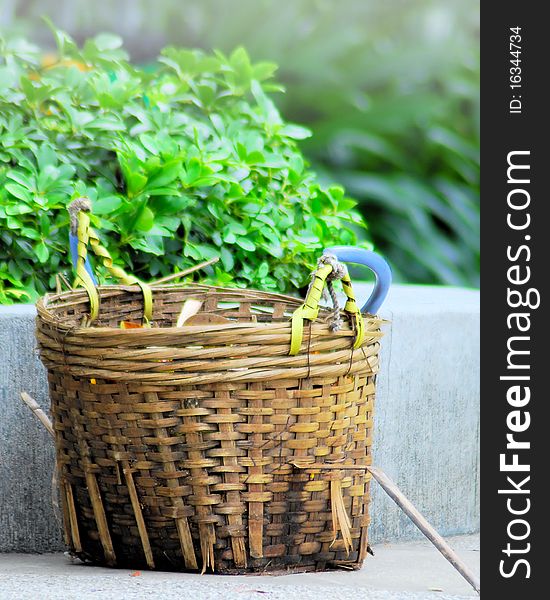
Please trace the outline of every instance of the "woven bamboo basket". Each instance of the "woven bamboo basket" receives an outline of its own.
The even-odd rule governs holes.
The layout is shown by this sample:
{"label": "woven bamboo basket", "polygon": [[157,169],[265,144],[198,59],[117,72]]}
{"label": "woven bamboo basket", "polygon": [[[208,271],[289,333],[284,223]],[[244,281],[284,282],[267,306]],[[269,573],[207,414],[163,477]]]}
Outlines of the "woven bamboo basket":
{"label": "woven bamboo basket", "polygon": [[[364,467],[371,464],[373,413],[381,321],[376,317],[343,310],[341,328],[334,332],[329,322],[334,312],[316,306],[324,278],[318,274],[306,301],[278,294],[196,285],[152,285],[149,328],[120,329],[121,321],[141,323],[148,302],[141,284],[95,287],[99,308],[92,324],[89,290],[81,289],[46,296],[38,302],[37,335],[42,360],[47,367],[65,537],[72,553],[96,564],[134,568],[212,571],[223,573],[324,570],[334,567],[359,568],[367,554],[371,475]],[[201,312],[229,319],[222,323],[175,326],[183,304],[190,299],[201,301]],[[315,319],[301,318],[312,307],[319,312]],[[79,254],[81,274],[85,250]]]}

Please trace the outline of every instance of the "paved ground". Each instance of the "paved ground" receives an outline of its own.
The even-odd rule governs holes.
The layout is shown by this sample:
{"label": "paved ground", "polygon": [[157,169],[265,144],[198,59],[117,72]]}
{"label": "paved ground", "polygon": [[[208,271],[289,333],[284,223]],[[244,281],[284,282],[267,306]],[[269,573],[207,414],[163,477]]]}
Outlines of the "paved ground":
{"label": "paved ground", "polygon": [[[139,600],[153,598],[160,600],[232,600],[251,600],[265,598],[269,600],[320,600],[324,598],[339,600],[355,598],[363,600],[455,600],[476,597],[475,593],[461,577],[429,543],[423,542],[377,545],[374,557],[368,557],[362,570],[355,572],[336,572],[272,576],[222,576],[105,569],[72,562],[62,554],[31,555],[15,554],[0,554],[0,600]],[[448,540],[474,572],[479,572],[479,536],[461,536]]]}

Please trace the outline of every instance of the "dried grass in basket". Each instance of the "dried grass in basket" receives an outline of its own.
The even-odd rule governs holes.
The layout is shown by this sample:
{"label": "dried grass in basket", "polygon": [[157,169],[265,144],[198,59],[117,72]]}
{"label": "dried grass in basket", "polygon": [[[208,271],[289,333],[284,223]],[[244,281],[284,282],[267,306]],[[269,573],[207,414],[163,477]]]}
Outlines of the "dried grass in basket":
{"label": "dried grass in basket", "polygon": [[[345,467],[371,464],[372,422],[381,320],[356,311],[348,276],[344,285],[349,297],[339,331],[331,327],[333,311],[317,308],[322,285],[333,269],[327,264],[318,271],[305,303],[285,295],[199,285],[150,287],[151,301],[145,328],[120,330],[120,321],[142,321],[147,304],[142,285],[89,287],[47,296],[38,302],[37,337],[48,375],[66,541],[74,553],[95,563],[138,568],[214,571],[224,573],[275,570],[319,570],[339,566],[358,569],[366,555],[370,473]],[[226,317],[226,324],[174,326],[186,299],[200,300],[203,313]],[[96,293],[96,320],[90,320],[90,288]],[[87,257],[80,247],[78,274]]]}

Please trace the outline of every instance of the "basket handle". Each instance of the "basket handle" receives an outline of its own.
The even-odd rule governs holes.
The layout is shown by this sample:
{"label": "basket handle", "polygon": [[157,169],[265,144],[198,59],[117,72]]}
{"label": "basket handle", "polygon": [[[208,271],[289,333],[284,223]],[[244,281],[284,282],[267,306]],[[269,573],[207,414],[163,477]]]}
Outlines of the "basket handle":
{"label": "basket handle", "polygon": [[88,199],[78,198],[71,203],[68,208],[71,218],[70,244],[73,264],[76,272],[75,287],[82,284],[88,295],[90,302],[90,314],[89,325],[99,317],[99,307],[100,303],[96,280],[87,255],[88,244],[113,276],[124,284],[129,285],[137,284],[141,288],[144,300],[143,325],[149,328],[152,315],[152,294],[150,286],[132,275],[127,274],[123,269],[115,265],[107,249],[102,246],[98,236],[91,226],[89,213],[91,209],[91,205]]}
{"label": "basket handle", "polygon": [[[387,295],[391,284],[392,278],[391,270],[388,264],[380,255],[362,248],[347,246],[336,246],[325,249],[322,257],[331,256],[336,260],[361,264],[368,267],[374,272],[376,279],[373,291],[360,311],[357,306],[350,278],[347,269],[341,278],[343,289],[347,299],[344,309],[350,316],[356,333],[353,348],[360,348],[364,338],[364,325],[362,313],[376,314]],[[304,318],[312,321],[316,320],[319,312],[319,303],[324,285],[330,277],[336,263],[334,260],[323,265],[322,258],[318,268],[314,274],[314,278],[308,290],[304,304],[295,311],[292,318],[292,325],[290,355],[296,355],[300,350],[303,337]]]}
{"label": "basket handle", "polygon": [[335,255],[339,261],[345,262],[349,262],[366,266],[375,274],[375,286],[370,296],[361,309],[361,313],[365,313],[376,314],[384,301],[389,291],[392,280],[392,273],[389,265],[382,256],[374,252],[361,248],[349,246],[333,246],[335,247],[326,248],[324,252]]}
{"label": "basket handle", "polygon": [[[323,258],[330,255],[324,254],[319,263],[319,267],[313,274],[313,279],[308,291],[304,302],[293,314],[291,328],[291,341],[289,355],[295,355],[299,353],[301,347],[303,336],[304,320],[316,321],[319,311],[319,303],[323,289],[334,269],[334,261],[323,264]],[[352,319],[354,328],[356,333],[353,348],[360,348],[364,338],[364,325],[362,316],[357,306],[350,278],[346,269],[341,279],[343,290],[347,298],[344,310]]]}

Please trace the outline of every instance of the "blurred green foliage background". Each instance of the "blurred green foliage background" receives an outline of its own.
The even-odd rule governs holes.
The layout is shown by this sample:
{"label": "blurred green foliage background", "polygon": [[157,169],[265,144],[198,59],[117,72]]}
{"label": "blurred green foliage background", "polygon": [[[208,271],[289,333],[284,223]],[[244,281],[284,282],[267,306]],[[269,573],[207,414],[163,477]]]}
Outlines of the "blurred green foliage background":
{"label": "blurred green foliage background", "polygon": [[20,30],[38,44],[52,44],[51,36],[39,18],[45,14],[79,41],[102,30],[120,33],[135,62],[148,63],[165,44],[229,51],[242,44],[255,61],[268,60],[279,63],[278,78],[288,90],[276,100],[286,119],[308,125],[315,134],[301,146],[316,170],[328,180],[343,183],[349,194],[358,200],[376,246],[391,262],[398,281],[477,286],[479,281],[479,0],[204,0],[16,0],[0,0],[0,27]]}

